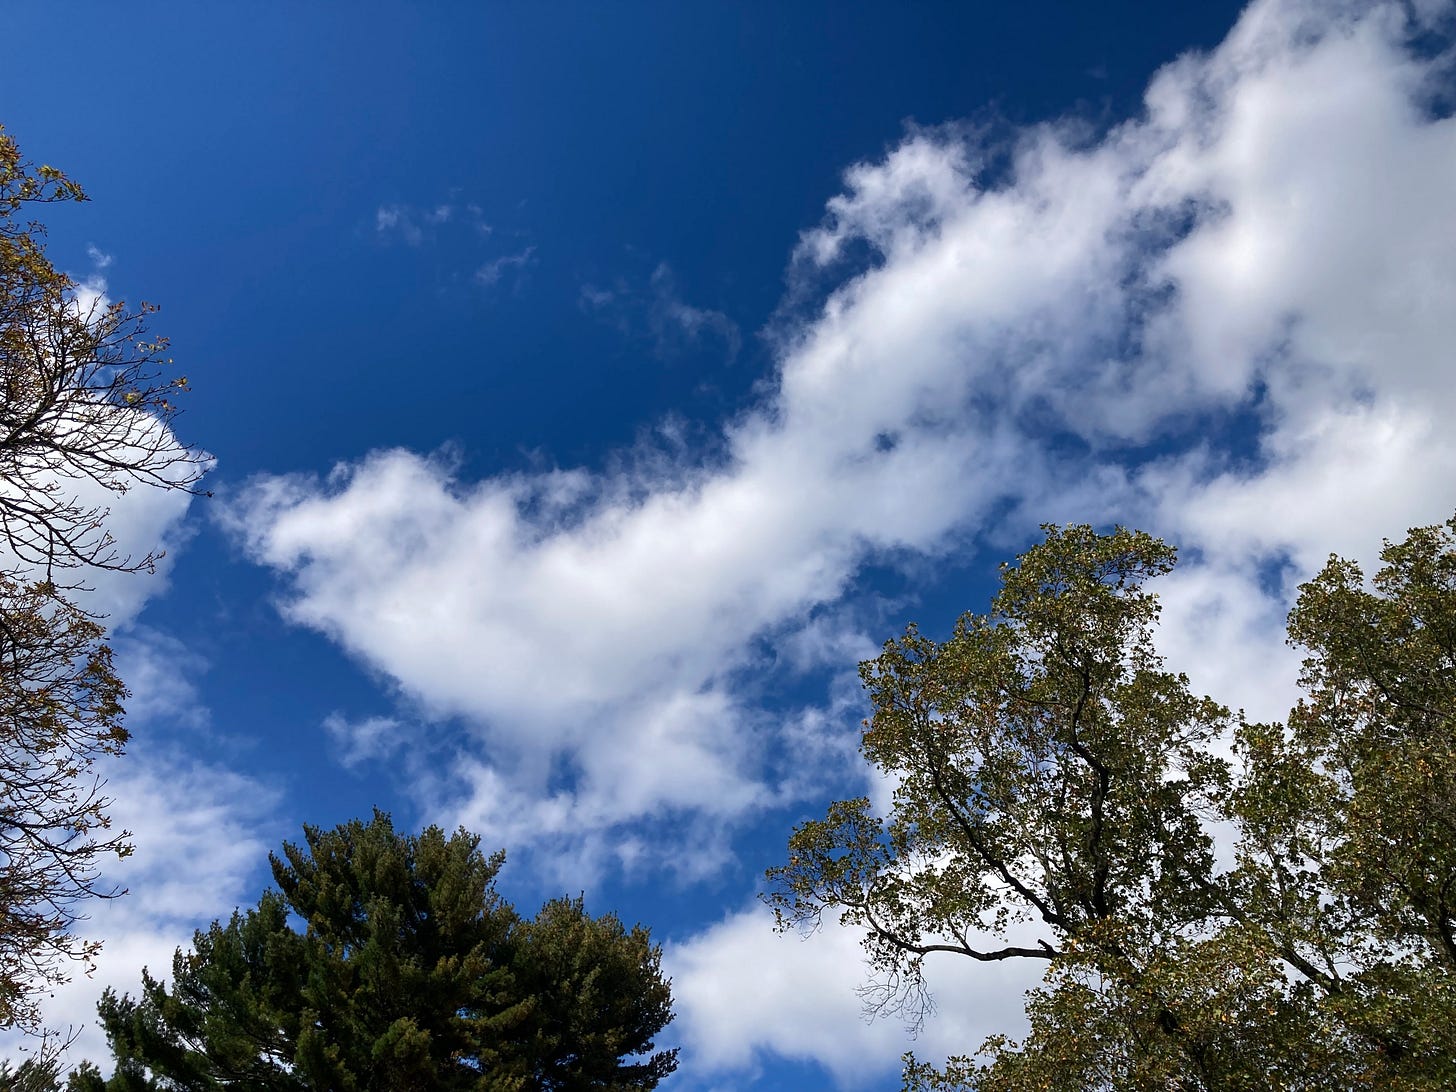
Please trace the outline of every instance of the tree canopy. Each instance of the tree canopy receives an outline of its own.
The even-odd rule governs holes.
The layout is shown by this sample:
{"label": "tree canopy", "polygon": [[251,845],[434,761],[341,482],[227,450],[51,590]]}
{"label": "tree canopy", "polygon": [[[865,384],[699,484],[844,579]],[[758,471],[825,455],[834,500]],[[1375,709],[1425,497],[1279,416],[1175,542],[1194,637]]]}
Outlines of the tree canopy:
{"label": "tree canopy", "polygon": [[613,914],[592,918],[579,898],[549,901],[533,919],[523,919],[494,890],[503,855],[482,855],[478,837],[462,830],[448,837],[435,826],[414,837],[397,834],[388,816],[377,811],[370,822],[354,821],[329,831],[306,826],[304,845],[287,844],[271,861],[276,885],[254,908],[196,934],[192,950],[175,954],[171,986],[145,972],[139,998],[106,993],[98,1008],[117,1065],[106,1083],[92,1070],[71,1080],[73,1089],[144,1089],[513,1090],[623,1090],[652,1088],[676,1067],[676,1051],[653,1051],[653,1038],[671,1019],[669,983],[661,975],[659,951],[641,926],[627,930]]}
{"label": "tree canopy", "polygon": [[121,750],[128,737],[121,717],[125,689],[113,670],[103,627],[80,595],[87,570],[149,570],[157,554],[125,555],[108,531],[106,507],[84,498],[123,493],[136,484],[194,491],[207,458],[179,444],[170,428],[176,393],[187,388],[186,377],[168,378],[167,343],[145,329],[153,306],[111,303],[54,268],[45,255],[43,226],[24,217],[33,207],[86,199],[81,187],[53,167],[26,162],[15,142],[0,129],[0,1026],[40,1030],[39,1000],[48,988],[66,979],[73,960],[89,963],[100,945],[77,936],[73,927],[86,900],[117,893],[99,881],[100,861],[129,851],[126,832],[112,832],[96,760]]}
{"label": "tree canopy", "polygon": [[941,1069],[910,1060],[906,1088],[1044,1089],[1447,1088],[1456,1078],[1456,540],[1456,518],[1385,547],[1382,567],[1368,588],[1357,565],[1335,558],[1302,589],[1289,621],[1290,640],[1304,649],[1303,699],[1284,724],[1255,724],[1191,690],[1186,676],[1166,671],[1152,643],[1158,602],[1143,585],[1174,566],[1174,549],[1139,531],[1046,527],[1046,539],[1004,570],[990,613],[965,615],[944,643],[910,630],[860,669],[874,709],[861,741],[864,756],[895,787],[889,815],[878,815],[867,798],[845,801],[793,832],[787,864],[771,870],[769,898],[782,926],[816,924],[828,913],[864,930],[867,953],[880,978],[879,1003],[923,1012],[926,958],[1029,959],[1046,964],[1044,983],[1028,995],[1029,1033],[1018,1043],[999,1037]]}

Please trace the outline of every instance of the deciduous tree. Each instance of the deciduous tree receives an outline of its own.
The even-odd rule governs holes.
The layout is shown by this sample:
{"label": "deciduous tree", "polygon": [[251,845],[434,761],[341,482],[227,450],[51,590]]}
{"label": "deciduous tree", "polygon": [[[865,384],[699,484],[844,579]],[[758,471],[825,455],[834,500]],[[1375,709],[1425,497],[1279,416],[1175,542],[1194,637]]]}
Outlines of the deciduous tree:
{"label": "deciduous tree", "polygon": [[[989,615],[966,614],[945,643],[911,630],[860,669],[874,707],[863,738],[864,755],[895,787],[890,815],[879,816],[866,798],[839,803],[792,834],[788,864],[770,871],[770,899],[782,924],[816,925],[827,912],[861,928],[880,989],[875,1002],[923,1012],[926,958],[1027,959],[1046,964],[1045,982],[1028,996],[1029,1033],[1020,1043],[991,1039],[984,1063],[965,1056],[940,1069],[910,1061],[906,1088],[1045,1089],[1444,1088],[1456,1080],[1456,962],[1451,943],[1456,881],[1456,519],[1388,547],[1371,591],[1355,566],[1337,559],[1303,589],[1290,621],[1291,640],[1309,650],[1303,678],[1307,696],[1285,726],[1247,723],[1164,669],[1151,641],[1157,601],[1142,585],[1173,567],[1173,549],[1140,532],[1048,527],[1046,539],[1004,572]],[[1218,866],[1216,831],[1232,864]]]}
{"label": "deciduous tree", "polygon": [[98,887],[97,865],[103,854],[125,855],[129,850],[123,834],[110,831],[100,784],[84,773],[99,755],[119,752],[127,737],[121,724],[123,687],[112,668],[109,649],[100,642],[102,627],[43,582],[21,584],[0,573],[0,1026],[37,1026],[36,995],[41,988],[64,981],[72,959],[90,959],[100,947],[96,941],[78,939],[71,930],[81,902],[108,889]]}
{"label": "deciduous tree", "polygon": [[175,393],[187,387],[185,378],[167,378],[166,341],[147,334],[146,321],[156,308],[107,302],[51,266],[43,247],[43,227],[25,217],[34,206],[86,199],[83,191],[60,171],[24,161],[15,142],[0,129],[0,1027],[40,1028],[38,997],[65,977],[72,960],[89,961],[99,946],[76,936],[73,924],[87,899],[116,892],[98,883],[97,866],[106,856],[127,852],[126,834],[108,832],[107,802],[93,764],[102,754],[119,752],[127,739],[120,702],[126,693],[113,671],[102,627],[80,594],[87,570],[147,570],[157,555],[124,555],[108,530],[105,506],[84,498],[123,493],[136,484],[194,491],[207,459],[178,443],[170,428]]}
{"label": "deciduous tree", "polygon": [[122,554],[106,526],[107,508],[84,498],[97,493],[121,494],[140,484],[170,489],[194,487],[207,467],[206,456],[179,443],[168,425],[176,412],[174,398],[189,386],[186,376],[169,376],[168,340],[150,334],[146,321],[158,308],[145,302],[134,308],[87,290],[50,264],[44,249],[44,227],[24,216],[33,206],[87,200],[80,186],[55,168],[24,161],[16,143],[0,129],[0,541],[17,564],[62,586],[80,569],[146,570],[158,556]]}

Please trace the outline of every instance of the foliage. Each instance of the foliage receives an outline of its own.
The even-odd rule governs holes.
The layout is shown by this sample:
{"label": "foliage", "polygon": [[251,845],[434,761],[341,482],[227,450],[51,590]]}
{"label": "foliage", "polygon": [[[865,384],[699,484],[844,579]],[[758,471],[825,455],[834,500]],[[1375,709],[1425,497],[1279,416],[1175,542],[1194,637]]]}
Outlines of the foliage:
{"label": "foliage", "polygon": [[771,870],[769,899],[781,925],[817,925],[827,913],[865,930],[865,947],[880,977],[876,1004],[924,1012],[923,960],[943,952],[976,960],[1033,959],[1047,964],[1043,984],[1028,995],[1029,1033],[1019,1044],[1000,1037],[940,1070],[907,1058],[906,1089],[1442,1088],[1456,1081],[1456,725],[1456,519],[1387,546],[1371,591],[1356,566],[1336,558],[1303,589],[1290,619],[1290,640],[1308,650],[1302,680],[1306,696],[1285,725],[1252,724],[1190,690],[1186,677],[1165,671],[1151,643],[1157,600],[1142,585],[1173,567],[1174,550],[1141,532],[1048,527],[1046,540],[1004,571],[990,614],[963,616],[950,639],[937,644],[912,629],[860,668],[874,708],[861,744],[868,761],[896,787],[889,817],[878,816],[866,798],[839,803],[792,834],[787,865]]}
{"label": "foliage", "polygon": [[53,586],[41,581],[23,586],[0,573],[0,851],[0,1026],[34,1026],[36,990],[66,980],[65,970],[73,958],[91,959],[100,945],[72,935],[78,902],[98,894],[97,859],[108,852],[123,856],[130,851],[123,834],[111,833],[99,780],[84,774],[99,755],[119,752],[127,737],[121,724],[123,687],[112,669],[109,649],[100,643],[101,627],[77,608],[56,597]]}
{"label": "foliage", "polygon": [[99,946],[75,935],[74,924],[84,900],[116,893],[98,885],[96,866],[106,856],[128,852],[127,836],[107,834],[106,800],[93,767],[98,756],[119,752],[128,738],[121,721],[124,688],[114,674],[102,627],[77,604],[85,569],[149,570],[157,556],[123,556],[106,528],[106,510],[81,495],[123,492],[136,483],[191,491],[204,468],[204,457],[178,445],[169,428],[173,393],[186,388],[186,378],[164,380],[166,342],[147,335],[145,321],[156,308],[105,302],[54,268],[45,257],[42,226],[22,218],[30,206],[86,199],[80,187],[54,168],[25,162],[15,142],[0,129],[0,1026],[39,1031],[39,997],[64,979],[71,960],[89,963]]}
{"label": "foliage", "polygon": [[579,899],[549,902],[533,921],[523,920],[493,889],[503,855],[483,856],[477,837],[462,830],[447,838],[438,827],[408,838],[395,832],[387,815],[376,812],[371,822],[354,821],[329,832],[306,826],[304,846],[289,845],[271,861],[277,886],[255,908],[196,934],[192,952],[175,954],[171,988],[144,971],[141,997],[105,995],[98,1009],[118,1065],[109,1083],[91,1077],[82,1089],[371,1089],[609,1090],[650,1089],[675,1068],[675,1050],[652,1053],[653,1037],[671,1018],[669,985],[660,974],[660,953],[641,926],[627,931],[614,915],[592,919]]}

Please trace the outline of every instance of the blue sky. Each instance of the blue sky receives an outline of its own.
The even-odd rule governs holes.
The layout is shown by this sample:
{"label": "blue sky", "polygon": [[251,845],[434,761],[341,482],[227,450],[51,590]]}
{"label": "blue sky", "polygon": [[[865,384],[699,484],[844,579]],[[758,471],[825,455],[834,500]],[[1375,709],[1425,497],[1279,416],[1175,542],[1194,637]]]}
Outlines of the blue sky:
{"label": "blue sky", "polygon": [[842,795],[889,795],[857,762],[857,662],[913,619],[938,636],[962,610],[984,607],[996,570],[1049,520],[1138,524],[1185,546],[1185,566],[1164,582],[1163,650],[1199,687],[1258,716],[1282,716],[1298,669],[1280,634],[1291,591],[1331,551],[1368,559],[1384,536],[1449,516],[1455,504],[1456,135],[1451,118],[1451,6],[1275,1],[1238,5],[226,5],[30,6],[5,13],[12,50],[0,74],[0,120],[31,158],[65,168],[94,200],[48,213],[52,260],[115,298],[152,300],[192,383],[177,434],[215,455],[211,501],[131,493],[112,507],[124,544],[170,549],[159,577],[97,584],[132,695],[133,751],[110,772],[118,817],[137,833],[138,853],[117,875],[133,892],[89,923],[110,945],[97,976],[60,993],[54,1015],[81,1023],[104,982],[130,989],[196,927],[258,897],[269,851],[306,821],[330,825],[384,806],[402,823],[466,824],[509,852],[506,892],[526,909],[563,890],[652,926],[676,981],[681,1089],[897,1087],[899,1054],[972,1050],[987,1033],[1016,1030],[1026,970],[935,967],[939,1011],[915,1043],[893,1017],[866,1024],[853,988],[866,978],[848,931],[776,939],[753,897],[794,824]]}

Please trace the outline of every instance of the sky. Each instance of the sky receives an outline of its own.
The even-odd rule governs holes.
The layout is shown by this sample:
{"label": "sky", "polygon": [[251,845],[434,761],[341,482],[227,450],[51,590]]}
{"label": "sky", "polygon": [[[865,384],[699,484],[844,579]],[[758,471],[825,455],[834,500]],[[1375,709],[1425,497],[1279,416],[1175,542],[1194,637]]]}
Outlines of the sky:
{"label": "sky", "polygon": [[896,1088],[904,1050],[931,1061],[1016,1030],[1036,967],[931,965],[937,1011],[916,1035],[893,1015],[867,1021],[858,989],[869,976],[848,928],[778,937],[757,897],[792,828],[844,796],[887,794],[855,752],[866,705],[854,669],[911,621],[936,638],[994,593],[997,566],[1034,542],[1044,521],[1139,526],[1181,546],[1181,566],[1161,581],[1160,649],[1200,689],[1256,718],[1281,719],[1297,695],[1298,654],[1282,642],[1295,589],[1333,552],[1370,563],[1382,542],[1456,510],[1456,87],[1451,3],[1258,0],[1253,4],[255,4],[27,5],[6,11],[0,121],[31,159],[64,168],[93,200],[46,210],[51,261],[108,298],[151,301],[191,384],[175,433],[215,458],[206,498],[134,490],[111,505],[123,546],[168,550],[157,576],[97,580],[91,603],[108,614],[135,742],[105,773],[137,854],[110,872],[131,894],[95,909],[84,928],[107,943],[97,974],[60,990],[49,1013],[82,1029],[72,1057],[106,1058],[91,1017],[102,986],[133,990],[200,926],[257,900],[281,841],[384,808],[402,828],[464,825],[509,854],[501,889],[526,912],[562,892],[651,927],[675,986],[676,1090]]}

